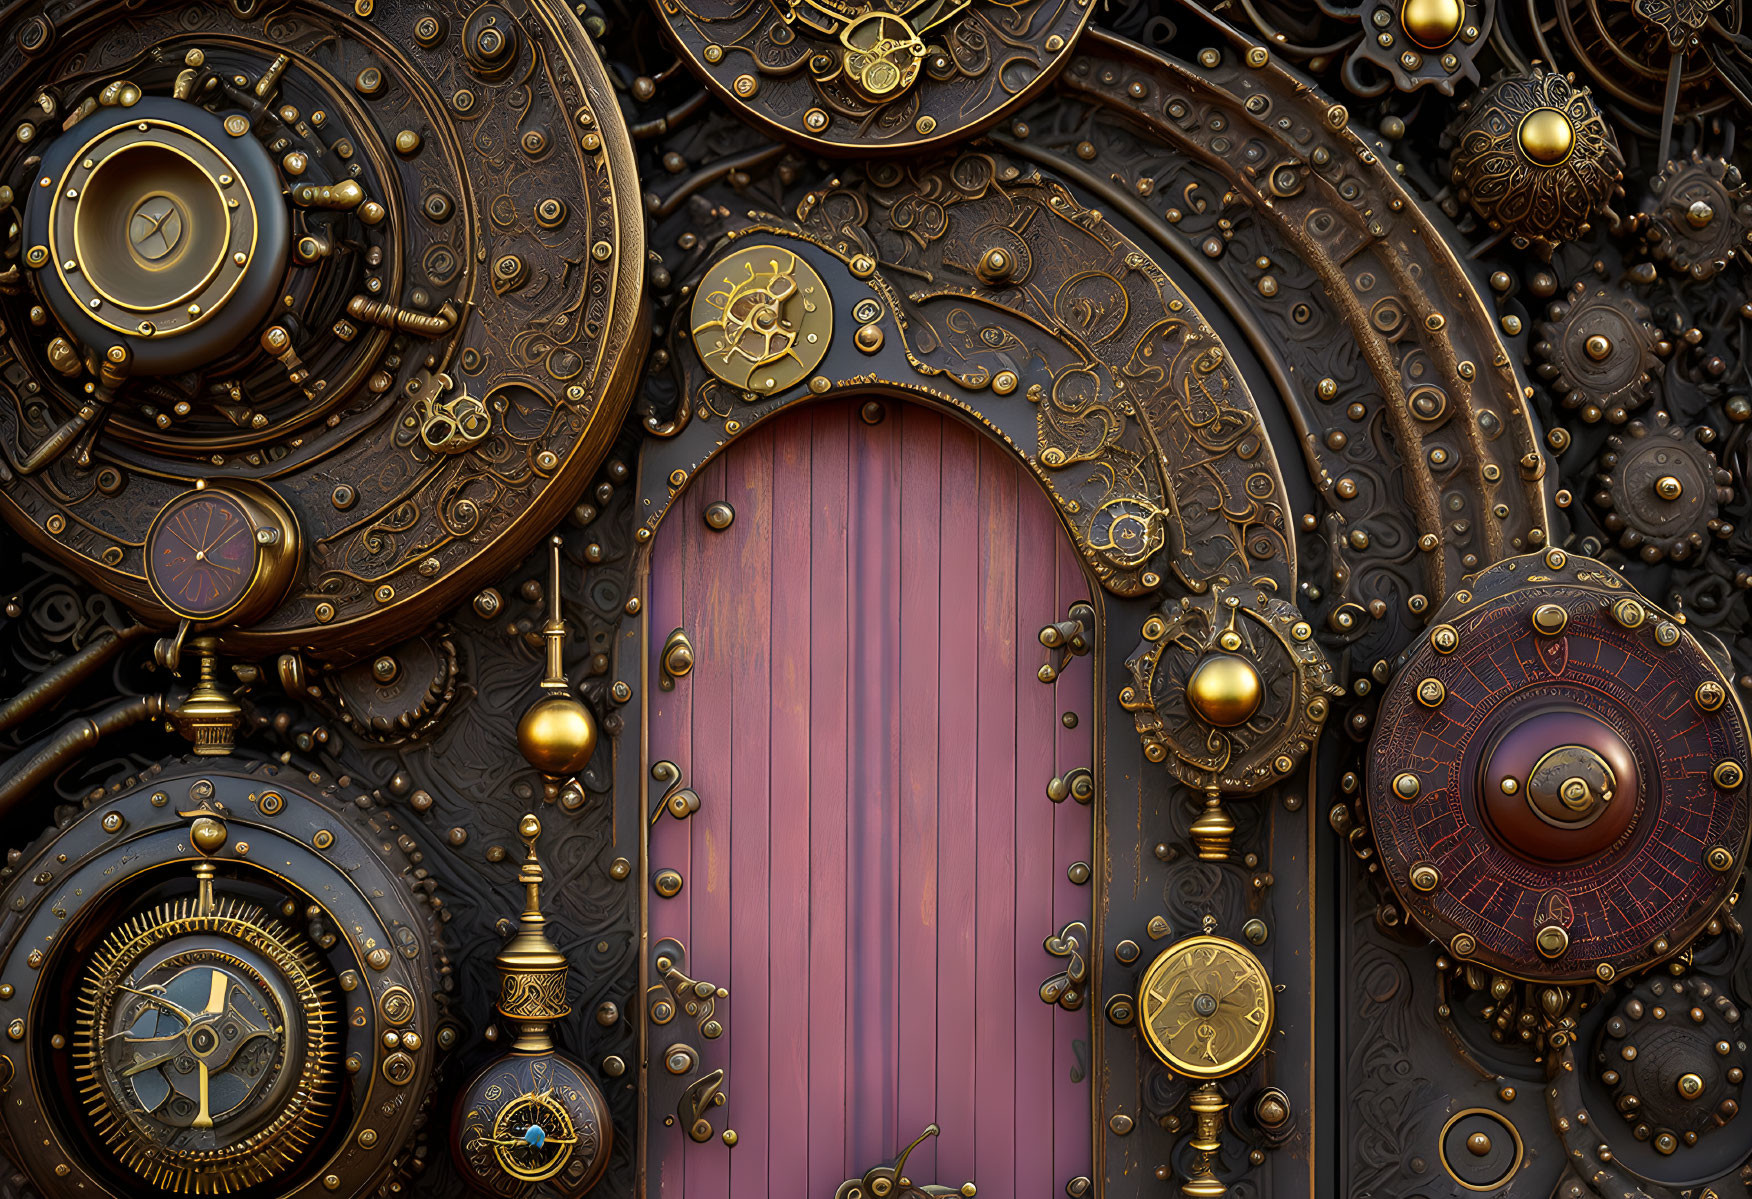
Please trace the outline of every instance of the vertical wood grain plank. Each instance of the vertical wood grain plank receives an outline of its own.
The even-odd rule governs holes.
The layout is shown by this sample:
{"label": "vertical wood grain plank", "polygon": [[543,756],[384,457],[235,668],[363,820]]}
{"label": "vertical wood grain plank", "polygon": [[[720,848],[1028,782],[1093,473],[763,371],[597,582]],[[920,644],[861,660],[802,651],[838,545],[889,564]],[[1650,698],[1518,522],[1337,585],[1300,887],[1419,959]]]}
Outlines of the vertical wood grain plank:
{"label": "vertical wood grain plank", "polygon": [[[1000,446],[981,438],[976,441],[980,482],[978,520],[981,531],[979,597],[979,832],[977,844],[976,955],[980,980],[1012,980],[1016,963],[1013,901],[1016,865],[1015,850],[1017,796],[1014,787],[1018,731],[1016,720],[1017,528],[1017,471]],[[1013,1195],[1016,1185],[1014,1102],[1016,1069],[1014,1001],[976,1003],[976,1053],[981,1094],[1013,1097],[1006,1103],[981,1103],[977,1110],[978,1185],[1000,1195]]]}
{"label": "vertical wood grain plank", "polygon": [[976,874],[980,786],[978,752],[982,696],[978,693],[979,635],[979,465],[971,433],[947,421],[943,426],[939,599],[942,639],[938,670],[942,702],[938,732],[938,889],[940,910],[953,917],[940,924],[937,954],[937,1121],[944,1131],[938,1145],[938,1176],[959,1182],[975,1178],[976,1153],[977,1071],[974,1010],[978,989],[974,912],[979,898]]}
{"label": "vertical wood grain plank", "polygon": [[[769,1176],[782,1182],[809,1178],[809,1144],[812,1125],[809,1088],[809,1035],[813,1002],[838,998],[838,980],[824,979],[818,987],[809,962],[811,897],[818,883],[810,848],[811,638],[810,588],[814,539],[810,488],[813,421],[807,415],[775,427],[772,539],[773,582],[770,627],[772,706],[770,858],[775,879],[769,890],[770,913],[769,1048],[771,1058],[768,1143]],[[759,1146],[738,1146],[738,1152],[762,1151]],[[837,1111],[823,1114],[837,1122]]]}
{"label": "vertical wood grain plank", "polygon": [[726,496],[738,514],[728,531],[708,535],[730,560],[732,597],[727,607],[733,627],[722,631],[716,650],[730,660],[732,745],[730,805],[730,932],[734,946],[727,986],[737,1008],[727,1039],[728,1069],[737,1103],[722,1110],[725,1127],[735,1127],[752,1152],[731,1152],[720,1144],[714,1150],[729,1161],[731,1199],[767,1199],[768,1096],[772,1082],[769,1051],[770,965],[769,885],[797,894],[793,875],[775,875],[770,862],[770,762],[771,746],[770,623],[772,591],[772,510],[774,429],[756,429],[738,453],[726,459]]}
{"label": "vertical wood grain plank", "polygon": [[[810,895],[810,964],[819,980],[844,980],[848,958],[846,897],[848,820],[847,801],[847,707],[848,511],[857,498],[850,493],[851,420],[855,419],[849,404],[815,410],[811,504],[815,526],[810,565],[811,654],[810,847],[813,875],[819,882]],[[809,1025],[810,1158],[807,1195],[830,1195],[846,1177],[848,1085],[845,1057],[848,999],[843,982],[814,997]]]}
{"label": "vertical wood grain plank", "polygon": [[[939,905],[937,825],[940,620],[939,569],[941,550],[943,418],[915,405],[900,406],[902,472],[900,578],[900,737],[901,775],[897,796],[901,822],[900,895],[900,965],[905,981],[900,1019],[897,1073],[899,1092],[898,1130],[908,1141],[939,1117],[936,1103]],[[934,1138],[919,1147],[907,1162],[916,1178],[937,1180],[938,1147]]]}
{"label": "vertical wood grain plank", "polygon": [[851,1162],[875,1163],[893,1152],[896,1144],[898,1004],[897,982],[899,883],[898,722],[900,631],[898,625],[899,497],[897,420],[870,425],[860,420],[852,424],[848,607],[848,803],[847,914],[850,929],[846,1058],[855,1084],[850,1096],[847,1149]]}
{"label": "vertical wood grain plank", "polygon": [[1062,537],[1051,507],[1034,483],[1024,475],[1017,482],[1017,617],[1015,629],[1016,748],[1013,781],[1017,843],[1013,888],[1015,971],[1012,980],[1015,1010],[1015,1111],[1018,1197],[1062,1193],[1062,1180],[1053,1181],[1053,1008],[1041,1002],[1037,989],[1059,961],[1046,953],[1041,942],[1052,931],[1054,879],[1063,870],[1054,860],[1055,807],[1045,793],[1053,774],[1055,738],[1059,725],[1052,686],[1039,682],[1037,672],[1047,653],[1038,640],[1039,629],[1057,619],[1057,548]]}

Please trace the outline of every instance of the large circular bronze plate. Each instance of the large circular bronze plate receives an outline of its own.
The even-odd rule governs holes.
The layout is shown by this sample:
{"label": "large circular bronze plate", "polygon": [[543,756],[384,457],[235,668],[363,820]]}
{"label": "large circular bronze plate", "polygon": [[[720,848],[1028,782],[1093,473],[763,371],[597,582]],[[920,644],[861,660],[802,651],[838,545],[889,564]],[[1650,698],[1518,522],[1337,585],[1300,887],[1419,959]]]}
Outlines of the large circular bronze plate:
{"label": "large circular bronze plate", "polygon": [[[22,211],[20,263],[29,283],[0,298],[0,347],[13,363],[5,386],[21,400],[0,405],[5,479],[0,514],[35,544],[154,623],[210,621],[229,650],[250,655],[315,645],[336,661],[402,637],[515,562],[577,501],[623,420],[649,328],[640,318],[644,227],[629,136],[607,77],[573,11],[544,1],[237,5],[201,9],[147,2],[116,22],[106,4],[88,0],[57,11],[51,32],[31,13],[0,20],[0,44],[41,47],[4,80],[11,148],[0,153],[0,178]],[[303,536],[266,603],[232,604],[203,569],[149,572],[151,548],[200,484],[274,495]]]}
{"label": "large circular bronze plate", "polygon": [[828,153],[864,154],[959,140],[993,123],[1042,89],[1065,61],[1094,8],[1089,0],[1026,0],[1012,5],[980,0],[916,0],[877,5],[869,0],[779,0],[775,3],[743,3],[738,0],[653,0],[653,5],[692,68],[723,99],[769,130]]}
{"label": "large circular bronze plate", "polygon": [[1696,935],[1733,891],[1752,829],[1745,786],[1749,742],[1744,717],[1720,668],[1697,639],[1599,562],[1555,552],[1507,559],[1470,580],[1439,612],[1429,635],[1408,652],[1385,699],[1370,750],[1369,813],[1383,871],[1407,913],[1454,955],[1515,977],[1559,981],[1609,980],[1674,953]]}

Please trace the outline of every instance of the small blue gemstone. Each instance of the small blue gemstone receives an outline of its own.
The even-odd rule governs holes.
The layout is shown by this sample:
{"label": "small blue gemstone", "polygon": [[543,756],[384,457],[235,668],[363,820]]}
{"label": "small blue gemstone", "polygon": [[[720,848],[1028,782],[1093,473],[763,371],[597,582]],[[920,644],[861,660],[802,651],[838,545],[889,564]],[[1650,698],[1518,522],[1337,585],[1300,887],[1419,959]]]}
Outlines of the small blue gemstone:
{"label": "small blue gemstone", "polygon": [[544,1144],[546,1137],[545,1130],[538,1124],[533,1124],[525,1131],[524,1138],[527,1144],[533,1147],[539,1148]]}

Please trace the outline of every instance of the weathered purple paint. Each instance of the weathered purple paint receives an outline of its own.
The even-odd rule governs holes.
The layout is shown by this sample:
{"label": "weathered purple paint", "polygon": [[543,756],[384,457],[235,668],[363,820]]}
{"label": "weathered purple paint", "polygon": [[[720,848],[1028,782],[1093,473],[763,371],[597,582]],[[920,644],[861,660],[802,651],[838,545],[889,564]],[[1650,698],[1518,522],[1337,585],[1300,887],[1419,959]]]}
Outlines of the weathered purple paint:
{"label": "weathered purple paint", "polygon": [[[933,1121],[944,1131],[909,1158],[907,1176],[1015,1199],[1049,1199],[1090,1168],[1089,1015],[1046,1007],[1035,991],[1058,966],[1040,941],[1067,921],[1089,918],[1092,890],[1068,883],[1066,867],[1091,855],[1090,809],[1046,800],[1048,779],[1090,761],[1090,665],[1078,659],[1054,688],[1034,677],[1045,655],[1034,634],[1089,590],[1047,498],[1004,448],[931,411],[892,403],[884,423],[865,425],[855,404],[826,404],[795,412],[742,438],[691,483],[662,527],[652,558],[651,625],[655,639],[683,626],[697,648],[697,668],[670,693],[652,688],[651,754],[677,761],[703,801],[685,824],[664,818],[651,833],[650,868],[681,868],[687,883],[677,899],[651,898],[650,936],[682,940],[694,975],[728,987],[722,1039],[704,1042],[685,1019],[653,1032],[651,1053],[680,1037],[704,1049],[707,1068],[725,1067],[729,1100],[712,1118],[739,1138],[696,1145],[654,1111],[648,1144],[650,1191],[676,1199],[830,1199],[839,1183],[889,1158]],[[736,509],[728,532],[708,531],[701,512],[719,498]]]}

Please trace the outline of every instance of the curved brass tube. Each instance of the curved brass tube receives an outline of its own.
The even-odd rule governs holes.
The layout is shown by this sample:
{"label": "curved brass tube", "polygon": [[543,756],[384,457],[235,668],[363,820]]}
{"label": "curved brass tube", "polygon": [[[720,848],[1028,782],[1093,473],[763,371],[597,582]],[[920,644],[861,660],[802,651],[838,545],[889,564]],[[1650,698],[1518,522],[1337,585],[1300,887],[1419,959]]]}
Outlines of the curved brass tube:
{"label": "curved brass tube", "polygon": [[142,722],[163,716],[168,707],[164,696],[153,695],[117,702],[94,715],[71,720],[0,780],[0,816],[6,815],[16,803],[35,788],[46,782],[80,755],[89,751],[107,736]]}
{"label": "curved brass tube", "polygon": [[20,692],[0,706],[0,733],[5,731],[54,703],[114,658],[120,650],[152,632],[146,625],[135,624],[123,630],[106,629],[77,651],[42,672]]}

